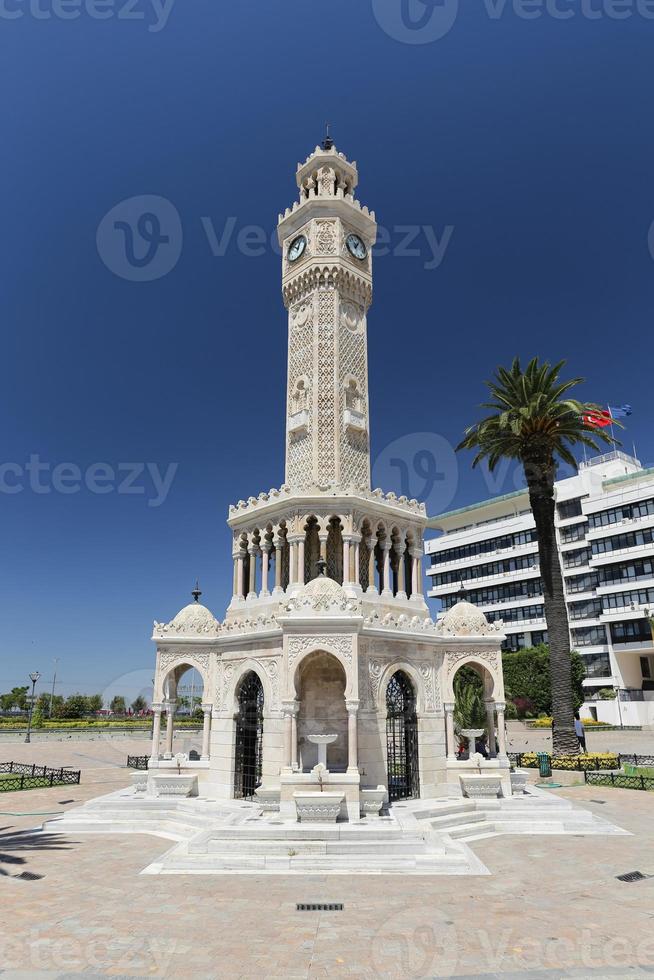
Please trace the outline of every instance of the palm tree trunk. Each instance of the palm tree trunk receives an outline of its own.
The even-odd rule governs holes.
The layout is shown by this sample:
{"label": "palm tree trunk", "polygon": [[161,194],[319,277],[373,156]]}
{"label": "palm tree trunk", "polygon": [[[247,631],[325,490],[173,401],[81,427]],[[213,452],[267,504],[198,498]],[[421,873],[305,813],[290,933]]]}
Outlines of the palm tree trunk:
{"label": "palm tree trunk", "polygon": [[545,463],[524,461],[531,506],[536,525],[546,621],[549,641],[552,706],[553,754],[576,754],[579,750],[579,743],[575,731],[571,660],[568,617],[560,562],[557,547],[554,517],[555,512],[554,491],[554,466],[552,461]]}

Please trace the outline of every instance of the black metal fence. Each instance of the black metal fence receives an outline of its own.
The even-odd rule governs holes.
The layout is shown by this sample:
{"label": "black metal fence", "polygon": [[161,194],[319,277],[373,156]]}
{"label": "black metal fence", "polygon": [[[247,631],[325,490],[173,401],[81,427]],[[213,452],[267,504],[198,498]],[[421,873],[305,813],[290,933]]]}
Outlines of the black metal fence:
{"label": "black metal fence", "polygon": [[127,760],[127,767],[138,770],[147,770],[148,768],[149,756],[132,756],[128,755]]}
{"label": "black metal fence", "polygon": [[0,773],[7,775],[0,778],[0,792],[8,792],[18,790],[37,788],[46,788],[62,785],[76,785],[80,783],[81,772],[65,768],[54,769],[49,767],[10,762],[0,763]]}
{"label": "black metal fence", "polygon": [[638,766],[654,766],[654,755],[640,755],[620,754],[619,757],[620,765],[626,764],[630,764]]}
{"label": "black metal fence", "polygon": [[654,777],[650,777],[639,775],[627,775],[623,773],[605,772],[593,772],[587,771],[585,774],[585,782],[591,785],[604,786],[641,790],[654,790]]}

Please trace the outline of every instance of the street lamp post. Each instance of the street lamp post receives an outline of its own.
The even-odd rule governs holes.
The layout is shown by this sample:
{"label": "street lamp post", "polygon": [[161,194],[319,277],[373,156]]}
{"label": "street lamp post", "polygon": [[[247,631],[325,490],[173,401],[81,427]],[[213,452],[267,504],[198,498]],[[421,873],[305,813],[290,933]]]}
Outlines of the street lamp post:
{"label": "street lamp post", "polygon": [[52,686],[50,696],[48,717],[51,718],[53,709],[53,700],[55,691],[55,687],[57,671],[57,665],[60,658],[56,657],[58,658],[54,658],[54,668]]}
{"label": "street lamp post", "polygon": [[28,720],[28,727],[25,742],[30,744],[31,740],[31,733],[32,717],[35,699],[35,686],[41,675],[38,671],[30,673],[29,677],[32,683],[32,690],[29,713]]}

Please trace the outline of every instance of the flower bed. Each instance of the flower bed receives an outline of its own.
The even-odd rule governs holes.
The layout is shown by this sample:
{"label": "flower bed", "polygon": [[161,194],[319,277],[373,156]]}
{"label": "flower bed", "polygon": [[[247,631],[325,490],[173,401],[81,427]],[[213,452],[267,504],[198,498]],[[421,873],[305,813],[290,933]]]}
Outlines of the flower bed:
{"label": "flower bed", "polygon": [[[589,755],[584,754],[565,756],[556,756],[550,757],[551,768],[570,771],[605,770],[615,770],[620,768],[619,756],[613,752]],[[517,755],[515,762],[519,767],[530,768],[539,768],[537,753],[525,753]]]}

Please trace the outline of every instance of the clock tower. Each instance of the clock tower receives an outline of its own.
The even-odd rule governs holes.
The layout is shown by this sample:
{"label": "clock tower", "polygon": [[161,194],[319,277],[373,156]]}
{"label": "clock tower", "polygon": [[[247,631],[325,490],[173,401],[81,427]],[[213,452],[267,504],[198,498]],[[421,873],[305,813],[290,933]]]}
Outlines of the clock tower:
{"label": "clock tower", "polygon": [[286,450],[285,483],[294,491],[314,486],[322,490],[370,491],[369,413],[367,363],[367,313],[372,300],[372,251],[377,231],[375,215],[354,198],[358,180],[356,164],[349,162],[328,137],[297,169],[296,178],[300,198],[279,219],[278,235],[282,251],[282,286],[284,303],[288,311],[288,370],[286,416]]}

